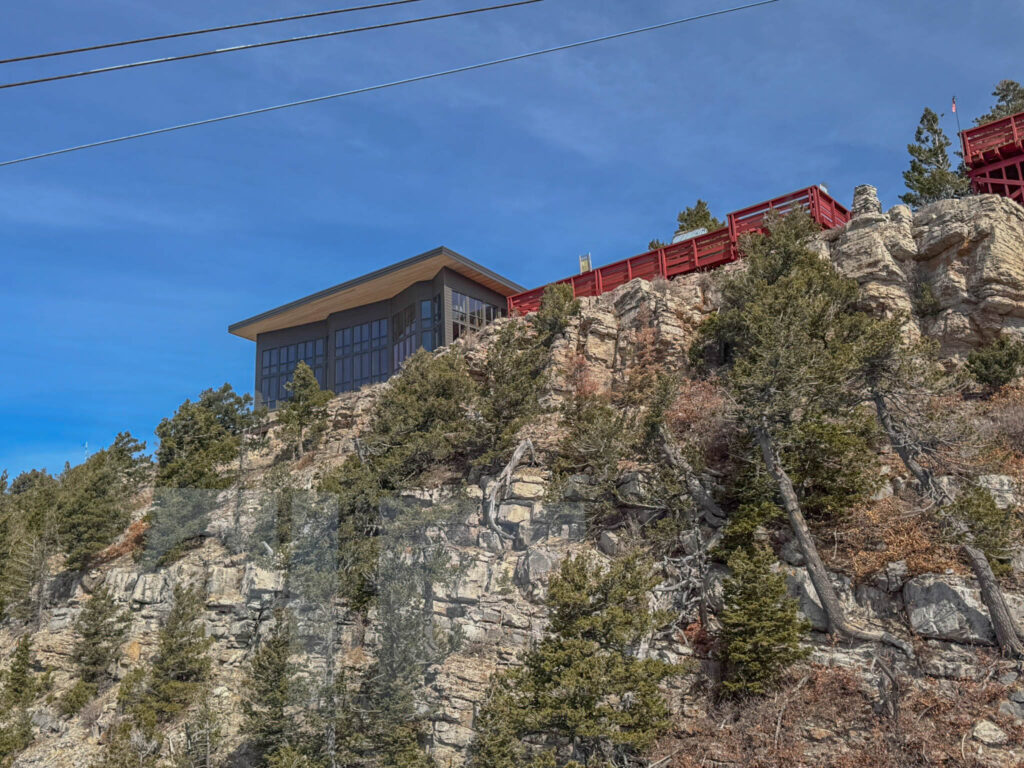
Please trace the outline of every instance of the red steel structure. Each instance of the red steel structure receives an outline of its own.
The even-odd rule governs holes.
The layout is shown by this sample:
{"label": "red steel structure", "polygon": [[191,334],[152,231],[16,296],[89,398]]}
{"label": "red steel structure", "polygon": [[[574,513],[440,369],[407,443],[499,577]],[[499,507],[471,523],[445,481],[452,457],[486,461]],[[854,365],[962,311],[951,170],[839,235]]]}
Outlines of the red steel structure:
{"label": "red steel structure", "polygon": [[972,188],[975,193],[998,194],[1014,200],[1024,205],[1024,111],[962,132],[961,137],[964,161],[969,170]]}
{"label": "red steel structure", "polygon": [[[651,280],[659,276],[671,279],[679,275],[715,268],[739,259],[738,238],[743,234],[763,231],[764,219],[769,212],[784,214],[796,209],[805,209],[824,229],[844,225],[850,218],[849,210],[830,197],[820,186],[813,186],[728,214],[726,227],[691,239],[676,243],[558,281],[571,284],[575,297],[597,296],[612,290],[636,278]],[[539,309],[545,286],[508,297],[508,310],[510,315],[530,313]]]}

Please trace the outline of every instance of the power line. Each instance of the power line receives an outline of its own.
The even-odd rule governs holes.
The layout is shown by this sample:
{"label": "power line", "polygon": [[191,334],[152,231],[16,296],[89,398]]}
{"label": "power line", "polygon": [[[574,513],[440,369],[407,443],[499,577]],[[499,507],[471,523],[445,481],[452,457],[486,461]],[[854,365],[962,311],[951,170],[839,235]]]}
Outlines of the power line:
{"label": "power line", "polygon": [[272,46],[384,29],[493,11],[543,2],[543,0],[517,0],[503,4],[477,8],[424,17],[396,21],[361,27],[311,34],[276,40],[235,46],[194,53],[135,62],[58,75],[0,84],[0,90],[101,74],[147,66]]}
{"label": "power line", "polygon": [[408,4],[423,1],[421,0],[389,0],[387,1],[364,5],[247,22],[127,40],[9,58],[0,60],[0,64],[6,64],[94,51],[145,43],[238,29],[327,16]]}
{"label": "power line", "polygon": [[780,0],[760,0],[756,2],[599,37],[526,53],[371,86],[206,119],[157,129],[150,130],[0,162],[0,167],[8,166],[108,145],[227,121],[350,96],[382,90],[397,86],[415,83],[518,61],[675,26],[708,18],[725,15],[775,3]]}

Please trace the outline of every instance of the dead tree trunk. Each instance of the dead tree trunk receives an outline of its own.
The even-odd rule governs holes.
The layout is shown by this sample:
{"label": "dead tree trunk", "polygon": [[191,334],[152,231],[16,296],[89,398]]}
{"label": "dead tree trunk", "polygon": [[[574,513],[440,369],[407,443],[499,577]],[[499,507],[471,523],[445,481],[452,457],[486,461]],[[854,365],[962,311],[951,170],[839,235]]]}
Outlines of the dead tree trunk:
{"label": "dead tree trunk", "polygon": [[791,526],[805,559],[809,576],[828,619],[830,632],[854,639],[869,642],[883,642],[898,648],[912,658],[913,652],[909,644],[886,631],[873,631],[854,626],[847,619],[809,529],[791,480],[783,468],[770,433],[764,426],[756,428],[755,433],[768,471],[778,487]]}
{"label": "dead tree trunk", "polygon": [[713,527],[721,527],[725,523],[726,515],[704,486],[700,478],[686,459],[666,426],[662,423],[658,433],[663,455],[668,463],[681,474],[691,497],[703,514],[706,522]]}
{"label": "dead tree trunk", "polygon": [[520,442],[508,463],[491,485],[491,489],[484,506],[484,521],[488,528],[496,534],[503,540],[511,540],[511,536],[500,529],[496,521],[496,516],[497,509],[512,481],[512,477],[525,454],[529,451],[531,462],[536,462],[536,457],[532,441],[528,438]]}
{"label": "dead tree trunk", "polygon": [[[1024,634],[1010,612],[1003,593],[984,553],[967,541],[961,544],[961,549],[979,584],[983,601],[989,612],[1000,649],[1005,655],[1015,658],[1024,658]],[[946,506],[953,501],[950,495],[936,483],[931,472],[920,463],[921,449],[899,430],[893,418],[884,394],[873,388],[872,398],[880,424],[904,465],[918,483],[924,495],[939,507]],[[969,531],[957,531],[962,538],[971,539]]]}

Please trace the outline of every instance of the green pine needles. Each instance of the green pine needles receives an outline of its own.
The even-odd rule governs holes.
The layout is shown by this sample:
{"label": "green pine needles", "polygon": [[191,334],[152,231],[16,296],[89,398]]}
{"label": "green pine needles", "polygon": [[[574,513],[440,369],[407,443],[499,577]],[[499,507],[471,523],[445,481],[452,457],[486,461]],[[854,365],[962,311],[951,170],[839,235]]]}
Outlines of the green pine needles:
{"label": "green pine needles", "polygon": [[478,719],[478,738],[469,761],[472,768],[525,768],[620,765],[647,750],[669,727],[669,711],[658,685],[681,670],[665,662],[636,655],[643,642],[667,617],[649,610],[649,593],[659,580],[649,562],[634,553],[605,566],[584,554],[567,558],[550,581],[547,603],[551,613],[550,632],[522,657],[522,666],[497,677]]}
{"label": "green pine needles", "polygon": [[735,550],[728,562],[732,575],[724,582],[724,606],[719,616],[722,627],[720,635],[721,655],[724,666],[722,690],[727,696],[761,695],[775,688],[787,668],[807,656],[807,650],[800,647],[800,639],[811,627],[798,617],[796,601],[788,596],[784,574],[772,569],[775,556],[763,546],[749,546]]}

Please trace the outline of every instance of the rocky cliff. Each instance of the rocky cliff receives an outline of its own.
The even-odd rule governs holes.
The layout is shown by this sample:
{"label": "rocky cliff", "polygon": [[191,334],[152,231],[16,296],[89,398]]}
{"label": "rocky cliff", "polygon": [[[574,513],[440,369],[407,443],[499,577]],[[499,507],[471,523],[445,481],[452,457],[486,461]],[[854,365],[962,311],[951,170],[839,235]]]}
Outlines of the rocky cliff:
{"label": "rocky cliff", "polygon": [[[853,544],[837,541],[829,563],[843,604],[861,620],[914,638],[918,659],[880,662],[877,649],[865,644],[838,644],[825,634],[827,623],[798,551],[785,541],[775,542],[789,587],[814,630],[808,639],[811,672],[794,678],[789,704],[776,699],[768,725],[736,720],[713,727],[715,705],[695,681],[715,663],[684,630],[659,636],[645,652],[670,660],[699,659],[698,671],[668,692],[680,725],[662,752],[676,766],[702,744],[704,765],[753,765],[738,745],[760,727],[776,730],[764,738],[793,748],[793,764],[846,765],[844,756],[870,743],[871,713],[884,706],[889,673],[936,693],[936,703],[962,696],[962,721],[956,734],[964,765],[1024,765],[1024,685],[1014,664],[998,659],[992,625],[969,572],[954,564],[931,573],[917,562],[886,554],[893,525],[885,506],[908,480],[892,462],[872,513],[884,520],[877,540]],[[284,575],[231,546],[232,533],[250,524],[275,462],[273,428],[270,448],[246,456],[243,481],[215,498],[201,545],[167,568],[143,569],[127,552],[84,574],[64,574],[52,582],[34,643],[36,666],[52,671],[53,695],[32,708],[35,742],[15,760],[14,766],[89,766],[99,753],[115,713],[115,689],[76,716],[62,717],[52,702],[73,680],[73,621],[100,583],[108,587],[133,618],[116,677],[150,658],[175,585],[198,585],[204,590],[206,631],[213,640],[215,706],[224,713],[228,741],[238,745],[240,684],[246,664],[271,619],[271,607],[285,587]],[[475,713],[494,671],[508,665],[545,630],[544,583],[566,552],[584,548],[613,556],[622,544],[615,530],[591,536],[594,499],[587,476],[574,477],[552,502],[551,469],[542,462],[551,422],[541,419],[527,428],[542,459],[519,466],[493,517],[503,536],[489,527],[483,513],[495,478],[469,475],[461,479],[473,506],[447,544],[459,577],[434,591],[432,611],[438,627],[459,629],[461,644],[427,675],[432,717],[428,746],[441,765],[460,765],[472,738]],[[815,247],[861,286],[864,304],[877,312],[905,312],[909,331],[935,338],[951,364],[1004,331],[1024,337],[1024,208],[1002,198],[986,196],[940,202],[915,212],[901,205],[882,213],[871,188],[859,188],[852,223],[821,235]],[[584,300],[581,314],[555,344],[549,405],[565,396],[570,359],[582,363],[598,388],[620,389],[644,333],[655,327],[663,344],[680,353],[687,348],[700,321],[715,309],[714,281],[700,273],[668,283],[635,281],[603,297]],[[357,449],[357,438],[383,385],[335,398],[330,405],[331,427],[317,451],[286,467],[293,485],[313,491],[317,479]],[[345,613],[338,630],[341,664],[357,671],[381,646],[372,611],[367,622]],[[814,690],[827,697],[837,682],[828,671],[843,674],[844,694],[865,702],[865,716],[800,706],[802,693]],[[619,498],[642,517],[645,467],[636,467],[619,477]],[[997,474],[982,478],[1003,506],[1017,505],[1019,477]],[[459,345],[473,368],[481,366],[495,328]],[[871,572],[842,567],[842,552],[861,545],[872,553]],[[920,708],[919,721],[947,729],[949,703]],[[25,627],[9,623],[0,628],[0,658],[8,658]],[[442,499],[453,485],[449,477],[440,486],[417,489],[408,497],[419,504]],[[712,566],[708,576],[711,611],[715,610],[725,566]],[[679,580],[686,556],[666,564],[665,581]],[[1024,621],[1024,595],[1010,590],[1010,607]],[[134,513],[138,520],[148,511],[145,498]],[[666,592],[661,604],[673,609],[672,592]],[[718,526],[704,525],[705,535],[714,538]],[[244,765],[244,750],[234,760]]]}

